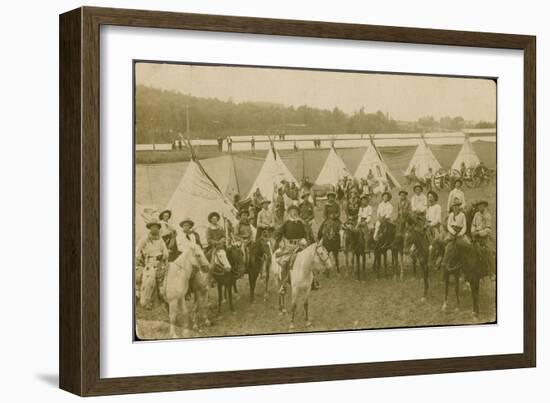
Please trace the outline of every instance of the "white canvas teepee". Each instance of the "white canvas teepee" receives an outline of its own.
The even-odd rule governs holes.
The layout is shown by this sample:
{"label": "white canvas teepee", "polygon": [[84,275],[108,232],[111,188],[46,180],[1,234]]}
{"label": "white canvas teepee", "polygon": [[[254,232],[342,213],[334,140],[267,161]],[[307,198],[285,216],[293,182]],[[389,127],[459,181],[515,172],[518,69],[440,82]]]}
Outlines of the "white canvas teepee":
{"label": "white canvas teepee", "polygon": [[454,170],[460,170],[463,162],[467,168],[473,168],[479,165],[480,161],[467,135],[465,137],[463,144],[451,168]]}
{"label": "white canvas teepee", "polygon": [[330,151],[320,172],[315,182],[316,185],[336,185],[341,178],[347,177],[351,177],[352,175],[348,169],[340,156],[335,151],[334,147],[331,147]]}
{"label": "white canvas teepee", "polygon": [[423,138],[422,138],[419,143],[413,156],[405,172],[405,175],[409,175],[414,168],[417,177],[425,177],[429,172],[430,167],[433,173],[437,172],[442,167]]}
{"label": "white canvas teepee", "polygon": [[236,223],[236,210],[231,203],[205,171],[198,161],[191,160],[180,182],[167,205],[166,208],[172,211],[172,224],[179,229],[179,223],[185,218],[189,218],[193,220],[195,225],[194,229],[199,235],[203,244],[206,240],[205,234],[208,226],[208,213],[215,211],[233,223]]}
{"label": "white canvas teepee", "polygon": [[258,188],[264,199],[272,200],[275,186],[279,186],[282,180],[285,180],[291,183],[297,183],[297,181],[281,159],[275,149],[271,147],[259,172],[253,184],[247,197],[249,198],[253,196],[254,193]]}
{"label": "white canvas teepee", "polygon": [[400,185],[396,178],[392,175],[389,168],[383,160],[381,155],[374,144],[373,140],[371,139],[363,157],[358,166],[354,175],[358,179],[365,179],[369,176],[369,171],[373,173],[374,178],[378,180],[382,179],[381,183],[387,181],[390,187],[400,187]]}

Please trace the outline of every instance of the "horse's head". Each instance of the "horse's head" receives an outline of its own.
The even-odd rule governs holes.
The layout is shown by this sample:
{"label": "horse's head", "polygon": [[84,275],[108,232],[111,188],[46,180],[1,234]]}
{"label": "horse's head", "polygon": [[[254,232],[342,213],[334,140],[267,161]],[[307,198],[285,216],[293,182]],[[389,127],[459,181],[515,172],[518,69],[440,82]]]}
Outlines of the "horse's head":
{"label": "horse's head", "polygon": [[333,264],[329,253],[323,244],[323,240],[322,239],[311,245],[314,249],[314,263],[315,261],[314,268],[321,267],[321,272],[331,271],[333,267]]}
{"label": "horse's head", "polygon": [[142,272],[142,276],[141,283],[139,299],[140,305],[143,307],[149,307],[151,304],[151,299],[155,288],[156,282],[156,273],[159,263],[156,257],[148,257],[145,262],[145,265]]}
{"label": "horse's head", "polygon": [[227,272],[231,270],[231,265],[228,259],[227,252],[223,249],[217,249],[214,253],[212,257],[212,264],[222,269],[223,269],[223,271]]}
{"label": "horse's head", "polygon": [[227,249],[227,257],[231,267],[239,273],[243,273],[245,270],[244,263],[244,253],[241,247],[236,246],[232,246]]}
{"label": "horse's head", "polygon": [[201,268],[201,270],[206,271],[209,269],[210,265],[205,255],[201,246],[193,243],[190,247],[189,253],[191,264],[195,267]]}

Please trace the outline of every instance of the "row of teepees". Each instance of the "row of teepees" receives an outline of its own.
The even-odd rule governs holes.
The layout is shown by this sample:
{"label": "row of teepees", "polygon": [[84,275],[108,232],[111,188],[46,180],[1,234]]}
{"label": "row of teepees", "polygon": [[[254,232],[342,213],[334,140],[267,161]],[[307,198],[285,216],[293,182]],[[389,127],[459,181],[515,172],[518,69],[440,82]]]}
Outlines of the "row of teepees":
{"label": "row of teepees", "polygon": [[[190,144],[189,148],[192,152],[192,157],[182,178],[165,208],[172,211],[172,219],[175,224],[187,217],[192,217],[195,223],[195,228],[203,240],[208,223],[205,211],[217,211],[226,219],[232,222],[236,222],[237,212],[229,199],[208,174],[196,157]],[[371,138],[366,150],[353,176],[342,159],[332,147],[315,182],[316,185],[334,185],[341,179],[345,177],[366,178],[370,170],[376,179],[382,179],[389,184],[391,188],[399,188],[400,184],[391,172]],[[247,197],[251,197],[258,188],[265,199],[272,200],[275,187],[283,180],[293,183],[298,183],[279,155],[277,151],[272,143],[269,151]],[[442,167],[422,137],[405,173],[407,176],[414,167],[417,176],[424,176],[431,167],[434,173]],[[467,136],[451,168],[459,170],[463,161],[468,169],[479,165],[479,160]],[[138,206],[136,206],[136,238],[143,234],[147,218]]]}

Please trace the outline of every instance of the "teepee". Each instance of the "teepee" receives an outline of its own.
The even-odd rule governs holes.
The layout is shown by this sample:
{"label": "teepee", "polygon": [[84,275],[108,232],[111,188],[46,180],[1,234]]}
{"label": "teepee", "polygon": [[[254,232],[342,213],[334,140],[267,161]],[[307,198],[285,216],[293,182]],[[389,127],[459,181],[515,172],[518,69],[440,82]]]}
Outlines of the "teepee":
{"label": "teepee", "polygon": [[348,169],[340,156],[335,151],[334,147],[331,147],[330,151],[320,172],[315,182],[315,185],[336,185],[341,178],[347,177],[351,177],[352,175]]}
{"label": "teepee", "polygon": [[396,178],[392,175],[389,168],[384,161],[380,153],[374,144],[372,137],[368,146],[358,166],[354,175],[359,180],[368,178],[370,171],[376,180],[382,179],[382,182],[387,182],[391,188],[400,187],[400,185]]}
{"label": "teepee", "polygon": [[437,172],[442,167],[427,144],[424,138],[422,138],[419,143],[413,156],[405,172],[405,175],[409,175],[414,168],[417,177],[425,177],[429,172],[430,167],[433,173]]}
{"label": "teepee", "polygon": [[172,211],[172,220],[175,226],[179,229],[179,223],[185,218],[189,218],[194,221],[194,229],[199,235],[203,243],[207,240],[205,236],[208,225],[208,214],[215,211],[233,223],[236,223],[236,215],[237,211],[229,200],[222,192],[218,186],[211,178],[201,165],[200,162],[193,158],[189,163],[185,172],[180,182],[167,205],[166,208]]}
{"label": "teepee", "polygon": [[264,199],[272,200],[275,187],[280,185],[281,181],[285,180],[288,182],[297,184],[297,181],[284,163],[280,157],[272,144],[272,145],[256,178],[248,194],[247,198],[251,198],[258,188]]}
{"label": "teepee", "polygon": [[454,170],[460,170],[463,162],[467,168],[474,168],[480,164],[479,158],[474,150],[472,145],[467,135],[466,135],[462,146],[451,168]]}

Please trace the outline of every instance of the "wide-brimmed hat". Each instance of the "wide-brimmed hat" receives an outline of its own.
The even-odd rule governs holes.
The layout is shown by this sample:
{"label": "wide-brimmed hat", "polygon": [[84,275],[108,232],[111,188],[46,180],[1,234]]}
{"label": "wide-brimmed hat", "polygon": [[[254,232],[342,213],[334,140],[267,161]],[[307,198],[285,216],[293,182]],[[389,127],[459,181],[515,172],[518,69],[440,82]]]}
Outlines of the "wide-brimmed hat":
{"label": "wide-brimmed hat", "polygon": [[267,199],[263,199],[262,201],[261,199],[260,205],[269,204],[271,203],[271,201]]}
{"label": "wide-brimmed hat", "polygon": [[292,210],[297,210],[295,211],[299,212],[299,210],[298,206],[294,205],[290,205],[287,210],[289,213]]}
{"label": "wide-brimmed hat", "polygon": [[147,229],[151,229],[152,226],[157,226],[160,230],[161,226],[161,225],[159,221],[156,220],[152,220],[146,223],[146,227]]}
{"label": "wide-brimmed hat", "polygon": [[303,199],[308,197],[309,195],[310,197],[310,192],[304,192],[301,197]]}
{"label": "wide-brimmed hat", "polygon": [[451,207],[456,206],[460,206],[462,205],[462,201],[461,203],[460,199],[456,198],[452,201],[451,206]]}
{"label": "wide-brimmed hat", "polygon": [[248,209],[242,209],[238,212],[238,216],[239,218],[244,214],[246,214],[248,217],[250,214],[250,213]]}
{"label": "wide-brimmed hat", "polygon": [[214,211],[208,214],[208,221],[210,222],[213,217],[217,217],[218,221],[220,218],[220,214],[218,212]]}
{"label": "wide-brimmed hat", "polygon": [[392,198],[392,194],[390,192],[386,191],[382,193],[382,198],[384,195],[388,195],[388,199],[391,200]]}
{"label": "wide-brimmed hat", "polygon": [[481,205],[485,205],[487,208],[489,205],[488,201],[484,200],[481,199],[481,200],[476,201],[474,205],[477,207],[479,207]]}
{"label": "wide-brimmed hat", "polygon": [[427,195],[432,195],[435,201],[438,201],[439,197],[437,193],[434,191],[431,190],[427,192]]}
{"label": "wide-brimmed hat", "polygon": [[331,196],[332,196],[336,197],[336,193],[334,191],[331,191],[327,192],[327,198]]}
{"label": "wide-brimmed hat", "polygon": [[405,190],[403,189],[399,191],[398,194],[401,195],[401,194],[408,195],[408,192]]}
{"label": "wide-brimmed hat", "polygon": [[414,191],[418,188],[420,188],[421,191],[423,191],[423,187],[422,184],[418,183],[416,183],[413,187],[413,191]]}
{"label": "wide-brimmed hat", "polygon": [[457,183],[460,182],[461,185],[463,185],[463,180],[459,178],[458,178],[454,181],[454,185],[455,187]]}
{"label": "wide-brimmed hat", "polygon": [[371,194],[363,194],[362,196],[361,194],[360,200],[366,199],[364,200],[370,200],[371,196]]}
{"label": "wide-brimmed hat", "polygon": [[180,227],[184,227],[182,226],[187,223],[191,225],[192,228],[194,226],[194,222],[191,218],[187,217],[186,218],[185,218],[179,223]]}
{"label": "wide-brimmed hat", "polygon": [[169,215],[168,219],[170,219],[172,217],[172,213],[171,210],[167,209],[162,211],[159,214],[159,219],[161,219],[162,218],[164,214],[168,213]]}

